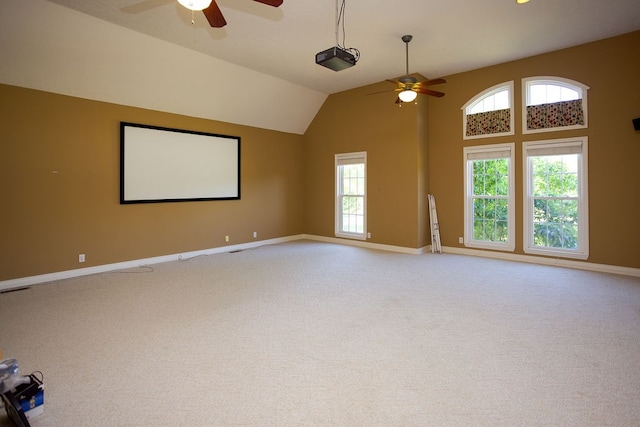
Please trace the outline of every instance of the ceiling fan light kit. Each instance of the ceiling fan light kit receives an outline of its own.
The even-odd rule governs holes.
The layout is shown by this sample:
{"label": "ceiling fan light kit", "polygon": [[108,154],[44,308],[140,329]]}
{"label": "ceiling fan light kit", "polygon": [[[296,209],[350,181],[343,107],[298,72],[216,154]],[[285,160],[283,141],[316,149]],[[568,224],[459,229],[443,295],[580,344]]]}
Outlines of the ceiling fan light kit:
{"label": "ceiling fan light kit", "polygon": [[415,100],[418,94],[418,93],[412,90],[404,90],[398,94],[398,96],[402,102],[411,102]]}
{"label": "ceiling fan light kit", "polygon": [[194,11],[199,11],[203,10],[207,8],[211,5],[212,0],[178,0],[179,4],[188,9]]}

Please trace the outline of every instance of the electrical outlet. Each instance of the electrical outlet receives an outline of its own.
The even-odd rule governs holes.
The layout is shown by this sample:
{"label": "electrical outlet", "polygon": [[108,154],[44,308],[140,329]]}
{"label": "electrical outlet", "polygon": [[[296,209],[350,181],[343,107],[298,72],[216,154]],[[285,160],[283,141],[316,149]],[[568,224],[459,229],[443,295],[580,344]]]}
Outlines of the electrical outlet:
{"label": "electrical outlet", "polygon": [[229,242],[230,240],[230,238],[227,234],[225,237],[225,242]]}
{"label": "electrical outlet", "polygon": [[464,239],[463,237],[459,237],[459,243],[462,244],[464,243]]}
{"label": "electrical outlet", "polygon": [[84,263],[85,261],[85,254],[79,254],[78,258],[78,262],[80,263]]}
{"label": "electrical outlet", "polygon": [[257,231],[254,231],[253,234],[253,238],[257,238],[258,234]]}
{"label": "electrical outlet", "polygon": [[368,232],[367,234],[367,238],[370,239],[372,236],[371,232]]}

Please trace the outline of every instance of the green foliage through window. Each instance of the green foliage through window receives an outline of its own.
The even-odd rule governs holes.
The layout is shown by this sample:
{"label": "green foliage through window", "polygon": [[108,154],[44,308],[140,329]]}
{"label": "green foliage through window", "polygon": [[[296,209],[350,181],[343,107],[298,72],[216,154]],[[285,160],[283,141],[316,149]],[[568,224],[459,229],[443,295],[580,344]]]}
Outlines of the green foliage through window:
{"label": "green foliage through window", "polygon": [[364,162],[357,164],[339,165],[339,170],[341,181],[341,187],[340,185],[342,204],[342,218],[340,230],[346,233],[364,233],[364,219],[365,171]]}
{"label": "green foliage through window", "polygon": [[579,158],[577,154],[569,155],[543,156],[530,158],[533,176],[533,237],[535,246],[554,248],[573,249],[578,248],[578,220],[579,204],[578,173],[577,166]]}
{"label": "green foliage through window", "polygon": [[496,242],[507,242],[509,237],[508,228],[509,166],[509,160],[505,158],[500,159],[478,160],[473,161],[473,192],[472,196],[473,210],[473,239],[478,240]]}

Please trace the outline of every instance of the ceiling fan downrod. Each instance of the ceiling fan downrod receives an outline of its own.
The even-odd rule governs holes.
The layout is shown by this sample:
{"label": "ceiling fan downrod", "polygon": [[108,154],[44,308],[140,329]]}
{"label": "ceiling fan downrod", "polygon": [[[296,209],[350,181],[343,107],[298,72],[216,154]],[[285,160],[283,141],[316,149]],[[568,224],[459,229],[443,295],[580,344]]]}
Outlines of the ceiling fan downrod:
{"label": "ceiling fan downrod", "polygon": [[405,44],[406,50],[406,77],[410,76],[409,75],[409,62],[408,45],[411,40],[412,40],[413,36],[411,35],[404,35],[403,37],[402,35],[402,40]]}

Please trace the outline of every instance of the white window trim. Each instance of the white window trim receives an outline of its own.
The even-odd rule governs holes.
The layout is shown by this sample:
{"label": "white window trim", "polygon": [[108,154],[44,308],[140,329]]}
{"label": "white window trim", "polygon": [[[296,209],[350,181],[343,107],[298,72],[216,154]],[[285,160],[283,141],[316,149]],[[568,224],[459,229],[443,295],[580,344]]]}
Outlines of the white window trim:
{"label": "white window trim", "polygon": [[[523,184],[524,188],[523,199],[523,216],[524,252],[530,254],[579,259],[587,259],[589,255],[589,228],[588,179],[588,137],[581,137],[523,142]],[[533,206],[531,174],[529,169],[528,152],[533,149],[544,148],[553,148],[572,147],[580,145],[582,158],[578,165],[579,176],[578,187],[580,201],[578,209],[579,222],[578,227],[578,248],[574,250],[557,248],[543,248],[534,246],[533,237]]]}
{"label": "white window trim", "polygon": [[[514,125],[515,121],[514,102],[514,81],[508,81],[493,86],[477,94],[462,106],[463,122],[462,133],[463,131],[463,140],[469,140],[483,138],[514,135],[515,131]],[[484,98],[492,95],[505,89],[507,89],[509,94],[510,114],[510,131],[506,132],[490,134],[468,136],[466,135],[467,121],[467,109],[475,104]]]}
{"label": "white window trim", "polygon": [[[552,76],[535,76],[535,77],[522,78],[522,134],[533,134],[545,132],[560,131],[576,129],[583,129],[588,128],[588,105],[587,94],[590,87],[579,82],[565,78]],[[534,83],[539,84],[547,84],[561,86],[578,91],[581,95],[584,118],[584,125],[563,126],[551,128],[537,129],[528,130],[527,125],[527,107],[529,103],[529,86]]]}
{"label": "white window trim", "polygon": [[[463,147],[464,187],[464,245],[467,247],[507,251],[513,252],[515,248],[515,143],[504,143],[502,144],[497,144]],[[472,206],[473,172],[468,161],[469,156],[478,153],[488,153],[486,154],[508,151],[509,153],[508,158],[510,162],[509,178],[508,215],[508,242],[490,242],[475,240],[473,238],[473,217]]]}
{"label": "white window trim", "polygon": [[[335,204],[334,208],[335,214],[335,236],[338,237],[359,240],[367,240],[367,151],[363,152],[355,152],[351,153],[335,154],[334,178],[335,180],[334,184]],[[338,165],[343,162],[353,160],[353,163],[364,163],[365,174],[364,191],[364,214],[363,233],[350,233],[342,231],[340,226],[342,219],[341,200],[338,193]]]}

